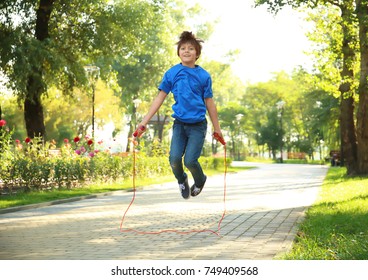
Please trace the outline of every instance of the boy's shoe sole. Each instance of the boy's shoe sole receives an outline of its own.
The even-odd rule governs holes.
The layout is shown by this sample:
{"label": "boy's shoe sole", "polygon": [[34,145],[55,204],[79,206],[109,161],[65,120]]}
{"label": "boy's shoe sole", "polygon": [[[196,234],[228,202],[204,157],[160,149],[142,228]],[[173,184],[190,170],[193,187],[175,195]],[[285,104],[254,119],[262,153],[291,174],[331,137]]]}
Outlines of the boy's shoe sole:
{"label": "boy's shoe sole", "polygon": [[180,184],[179,183],[179,187],[182,197],[185,199],[189,199],[190,195],[190,190],[188,182],[188,178],[186,178],[184,182]]}
{"label": "boy's shoe sole", "polygon": [[205,175],[205,180],[202,186],[199,187],[194,184],[191,188],[191,196],[195,197],[196,196],[200,194],[205,184],[207,178]]}

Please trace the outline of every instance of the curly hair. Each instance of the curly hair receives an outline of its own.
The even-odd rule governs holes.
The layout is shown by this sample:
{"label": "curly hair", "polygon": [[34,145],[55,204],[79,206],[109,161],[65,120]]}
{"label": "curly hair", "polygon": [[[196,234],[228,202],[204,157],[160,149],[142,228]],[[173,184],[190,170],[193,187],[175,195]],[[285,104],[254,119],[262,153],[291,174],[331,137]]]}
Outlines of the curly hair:
{"label": "curly hair", "polygon": [[196,38],[194,34],[192,32],[188,31],[184,31],[180,36],[180,40],[176,43],[177,45],[177,53],[179,57],[179,50],[182,44],[189,43],[193,45],[196,51],[197,56],[197,60],[201,54],[202,48],[202,47],[201,43],[205,43],[204,42],[202,39]]}

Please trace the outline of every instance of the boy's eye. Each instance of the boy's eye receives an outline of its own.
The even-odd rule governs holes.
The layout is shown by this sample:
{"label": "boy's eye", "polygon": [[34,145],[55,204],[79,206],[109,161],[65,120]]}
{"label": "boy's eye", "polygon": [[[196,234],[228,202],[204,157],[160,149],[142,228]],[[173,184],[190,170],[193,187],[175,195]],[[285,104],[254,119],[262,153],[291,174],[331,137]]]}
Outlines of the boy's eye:
{"label": "boy's eye", "polygon": [[191,51],[192,51],[196,48],[193,47],[191,47],[185,48],[185,47],[181,47],[180,50],[185,51],[187,49]]}

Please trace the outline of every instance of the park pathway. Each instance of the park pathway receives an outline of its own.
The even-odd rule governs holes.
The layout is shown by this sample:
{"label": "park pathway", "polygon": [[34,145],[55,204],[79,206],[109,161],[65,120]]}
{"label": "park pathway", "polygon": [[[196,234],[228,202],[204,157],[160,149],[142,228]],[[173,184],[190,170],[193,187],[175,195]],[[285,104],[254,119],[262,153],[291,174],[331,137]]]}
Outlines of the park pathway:
{"label": "park pathway", "polygon": [[[234,259],[269,260],[289,249],[297,232],[298,225],[303,218],[306,208],[314,202],[327,171],[327,166],[309,165],[234,163],[256,166],[253,170],[227,174],[226,214],[222,222],[219,236],[208,231],[185,234],[166,232],[159,234],[138,234],[134,232],[120,232],[120,224],[122,217],[132,198],[133,192],[116,192],[112,194],[95,198],[0,214],[0,259],[17,260],[110,260],[114,259],[185,260],[230,260]],[[209,230],[216,231],[224,209],[223,197],[224,189],[223,176],[210,176],[202,193],[198,197],[182,200],[176,183],[168,183],[142,188],[137,191],[135,201],[128,211],[122,228],[148,232],[171,230],[185,231],[198,230]]]}

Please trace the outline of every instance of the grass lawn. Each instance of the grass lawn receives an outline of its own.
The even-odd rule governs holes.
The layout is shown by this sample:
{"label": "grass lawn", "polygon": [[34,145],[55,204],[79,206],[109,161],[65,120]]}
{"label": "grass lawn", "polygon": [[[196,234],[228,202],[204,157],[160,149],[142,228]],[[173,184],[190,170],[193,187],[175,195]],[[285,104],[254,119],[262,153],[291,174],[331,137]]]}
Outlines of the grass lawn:
{"label": "grass lawn", "polygon": [[[26,193],[21,193],[13,195],[0,196],[0,209],[3,209],[11,207],[20,206],[51,201],[75,197],[121,190],[129,190],[133,188],[132,180],[126,180],[121,182],[108,184],[102,183],[90,185],[80,188],[67,189],[44,191],[34,191]],[[175,179],[173,175],[158,177],[136,179],[136,186],[146,186],[173,181],[175,183]],[[223,170],[208,169],[204,172],[209,176],[214,175],[223,174]],[[227,172],[239,172],[250,168],[252,167],[228,167]]]}
{"label": "grass lawn", "polygon": [[298,232],[292,251],[281,257],[282,259],[311,260],[368,260],[368,178],[350,178],[346,176],[346,168],[330,168],[324,182],[318,199],[314,205],[307,211],[307,215]]}

